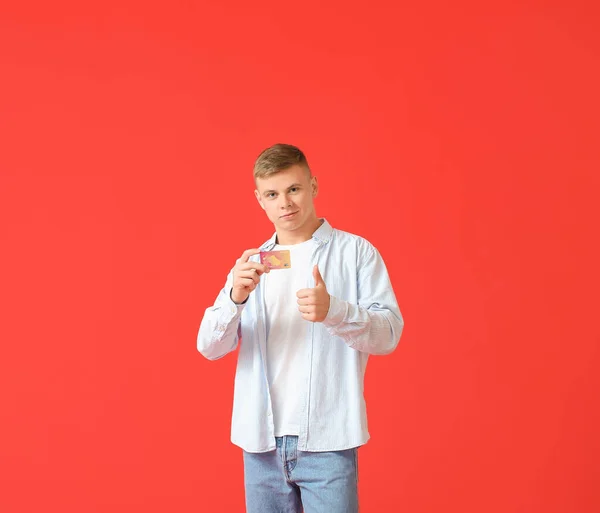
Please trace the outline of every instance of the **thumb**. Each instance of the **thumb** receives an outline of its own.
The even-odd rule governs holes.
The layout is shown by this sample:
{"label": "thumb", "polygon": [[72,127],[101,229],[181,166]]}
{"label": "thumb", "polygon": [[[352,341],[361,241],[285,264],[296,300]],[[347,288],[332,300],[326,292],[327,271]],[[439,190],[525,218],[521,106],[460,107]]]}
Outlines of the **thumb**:
{"label": "thumb", "polygon": [[325,286],[324,281],[322,277],[318,268],[318,265],[315,265],[313,269],[313,275],[315,282],[315,287],[321,286]]}

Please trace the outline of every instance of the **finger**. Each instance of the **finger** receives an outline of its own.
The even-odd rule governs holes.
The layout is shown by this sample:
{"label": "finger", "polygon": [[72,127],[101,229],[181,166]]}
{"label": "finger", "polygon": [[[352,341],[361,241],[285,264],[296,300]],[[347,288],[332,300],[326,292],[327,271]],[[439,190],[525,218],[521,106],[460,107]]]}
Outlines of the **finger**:
{"label": "finger", "polygon": [[[250,271],[245,271],[247,272],[240,273],[234,283],[247,284],[251,281],[256,284],[258,284],[260,280],[260,278],[257,274],[257,273]],[[246,280],[248,281],[243,281]]]}
{"label": "finger", "polygon": [[301,313],[306,313],[304,314],[313,313],[315,310],[314,306],[299,306],[298,309]]}
{"label": "finger", "polygon": [[298,298],[306,298],[311,296],[312,294],[312,290],[314,289],[299,289],[296,294]]}
{"label": "finger", "polygon": [[240,261],[243,263],[248,262],[249,258],[254,255],[260,253],[260,249],[254,248],[253,249],[249,249],[243,252],[242,256],[240,257]]}
{"label": "finger", "polygon": [[260,277],[258,273],[253,270],[248,270],[250,271],[242,271],[239,276],[242,278],[248,279],[252,280],[255,284],[258,284],[260,280]]}
{"label": "finger", "polygon": [[312,298],[301,298],[303,299],[298,299],[297,302],[299,306],[303,306],[310,305],[314,304],[314,299]]}
{"label": "finger", "polygon": [[315,265],[313,269],[313,275],[315,282],[315,287],[324,286],[325,286],[324,280],[323,279],[318,268],[318,265]]}
{"label": "finger", "polygon": [[250,277],[239,277],[238,281],[236,285],[246,288],[250,286],[254,287],[258,284],[255,280]]}
{"label": "finger", "polygon": [[267,266],[258,262],[246,262],[244,263],[240,263],[238,267],[241,270],[256,270],[260,276],[266,272],[270,272],[270,268]]}

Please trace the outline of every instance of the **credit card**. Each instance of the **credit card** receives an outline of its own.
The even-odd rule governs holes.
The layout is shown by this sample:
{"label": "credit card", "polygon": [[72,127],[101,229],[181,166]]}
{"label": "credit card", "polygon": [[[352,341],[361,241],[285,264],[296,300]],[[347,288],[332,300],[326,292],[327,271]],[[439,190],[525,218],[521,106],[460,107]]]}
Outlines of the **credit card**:
{"label": "credit card", "polygon": [[276,269],[287,269],[291,268],[291,258],[289,250],[278,250],[274,251],[268,251],[260,252],[260,260],[262,264],[270,268],[271,270]]}

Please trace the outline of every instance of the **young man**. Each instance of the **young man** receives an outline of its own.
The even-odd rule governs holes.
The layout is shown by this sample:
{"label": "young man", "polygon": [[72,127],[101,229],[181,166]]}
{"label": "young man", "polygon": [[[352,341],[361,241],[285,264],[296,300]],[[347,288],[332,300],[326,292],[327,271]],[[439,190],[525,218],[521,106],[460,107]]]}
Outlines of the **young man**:
{"label": "young man", "polygon": [[[231,441],[243,449],[247,513],[353,513],[358,511],[357,476],[357,448],[369,440],[363,386],[365,368],[370,354],[388,354],[397,347],[404,324],[384,262],[375,247],[362,237],[335,229],[325,220],[317,217],[313,202],[318,192],[318,185],[301,150],[291,145],[277,144],[259,154],[254,169],[256,199],[276,228],[273,236],[259,248],[244,251],[231,271],[213,306],[206,309],[197,337],[197,349],[208,359],[215,360],[234,350],[241,339],[236,372]],[[259,252],[289,251],[289,262],[278,252],[279,269],[261,263]]]}

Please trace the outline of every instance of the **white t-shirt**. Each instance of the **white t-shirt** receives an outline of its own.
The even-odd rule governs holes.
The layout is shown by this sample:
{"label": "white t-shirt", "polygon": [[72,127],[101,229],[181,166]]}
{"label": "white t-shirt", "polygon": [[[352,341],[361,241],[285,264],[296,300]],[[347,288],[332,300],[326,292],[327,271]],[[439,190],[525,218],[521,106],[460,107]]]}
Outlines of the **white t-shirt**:
{"label": "white t-shirt", "polygon": [[308,278],[312,275],[311,258],[314,248],[314,240],[310,240],[294,245],[276,245],[272,250],[290,250],[291,269],[275,269],[262,276],[265,293],[267,343],[267,373],[272,401],[275,430],[275,436],[299,435],[300,417],[306,395],[305,391],[307,382],[306,371],[306,332],[311,322],[303,319],[297,303],[297,291],[307,287]]}

